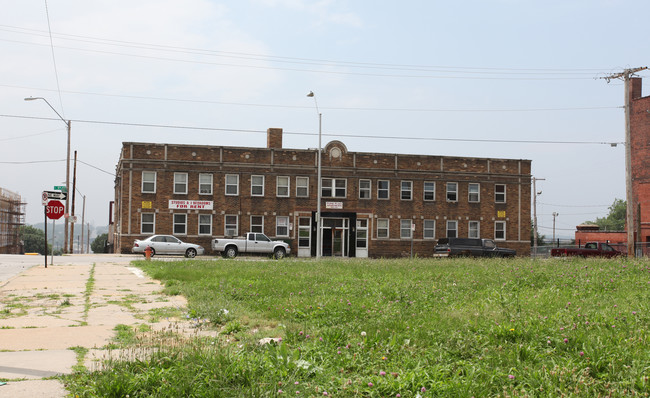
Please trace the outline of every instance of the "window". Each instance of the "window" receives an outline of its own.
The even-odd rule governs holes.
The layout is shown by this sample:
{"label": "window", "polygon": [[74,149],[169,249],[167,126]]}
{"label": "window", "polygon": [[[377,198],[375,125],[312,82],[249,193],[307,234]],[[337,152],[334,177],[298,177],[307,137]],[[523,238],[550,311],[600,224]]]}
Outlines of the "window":
{"label": "window", "polygon": [[471,202],[480,202],[480,184],[476,183],[469,183],[468,188],[468,201]]}
{"label": "window", "polygon": [[367,243],[368,223],[368,219],[357,219],[356,238],[356,248],[364,249],[367,248]]}
{"label": "window", "polygon": [[199,235],[211,235],[212,233],[212,215],[210,214],[199,214],[198,217],[198,231]]}
{"label": "window", "polygon": [[225,177],[225,193],[226,195],[235,196],[239,195],[239,175],[229,174],[228,173]]}
{"label": "window", "polygon": [[377,198],[380,199],[389,199],[390,180],[378,180],[377,185]]}
{"label": "window", "polygon": [[480,222],[478,221],[469,221],[468,226],[468,238],[480,238]]}
{"label": "window", "polygon": [[400,238],[403,239],[410,239],[412,236],[412,220],[410,219],[404,219],[400,220]]}
{"label": "window", "polygon": [[359,199],[371,199],[371,180],[366,179],[363,179],[359,180]]}
{"label": "window", "polygon": [[311,228],[311,218],[307,217],[300,217],[298,221],[298,248],[310,248],[310,242],[311,234],[310,236]]}
{"label": "window", "polygon": [[424,220],[423,227],[423,235],[424,239],[435,239],[435,220]]}
{"label": "window", "polygon": [[280,216],[276,217],[276,236],[281,237],[288,237],[289,235],[289,217],[285,216]]}
{"label": "window", "polygon": [[290,178],[287,176],[279,176],[277,177],[276,188],[276,195],[279,197],[289,197],[290,187]]}
{"label": "window", "polygon": [[453,238],[457,237],[458,222],[454,220],[448,220],[446,224],[447,228],[446,230],[447,238]]}
{"label": "window", "polygon": [[506,185],[504,184],[495,184],[495,203],[506,203]]}
{"label": "window", "polygon": [[187,194],[187,181],[188,176],[187,173],[174,173],[174,194]]}
{"label": "window", "polygon": [[309,195],[309,177],[296,177],[296,196],[299,197],[308,197]]}
{"label": "window", "polygon": [[429,182],[425,181],[424,184],[424,200],[427,201],[434,201],[435,199],[435,182]]}
{"label": "window", "polygon": [[377,238],[389,238],[389,219],[378,219],[377,222]]}
{"label": "window", "polygon": [[262,216],[251,216],[250,219],[250,232],[264,233],[264,217]]}
{"label": "window", "polygon": [[213,178],[212,174],[208,174],[200,173],[199,176],[199,194],[202,195],[212,195]]}
{"label": "window", "polygon": [[236,236],[238,233],[238,216],[236,215],[226,215],[225,217],[225,221],[224,230],[225,236]]}
{"label": "window", "polygon": [[347,183],[347,179],[342,179],[322,178],[322,197],[346,198]]}
{"label": "window", "polygon": [[155,213],[142,213],[141,216],[141,234],[154,234],[155,232]]}
{"label": "window", "polygon": [[142,174],[142,193],[155,193],[156,191],[156,172],[147,171],[143,171]]}
{"label": "window", "polygon": [[401,199],[404,200],[412,200],[412,181],[401,181]]}
{"label": "window", "polygon": [[251,196],[264,196],[264,176],[258,175],[255,175],[251,176]]}
{"label": "window", "polygon": [[447,193],[447,201],[450,202],[457,202],[458,198],[458,183],[454,182],[448,182],[446,185],[447,190],[446,195]]}
{"label": "window", "polygon": [[506,222],[504,221],[497,221],[495,222],[495,226],[494,239],[497,240],[506,240]]}
{"label": "window", "polygon": [[178,214],[173,214],[173,234],[176,235],[186,235],[187,227],[187,214],[180,214],[176,213]]}

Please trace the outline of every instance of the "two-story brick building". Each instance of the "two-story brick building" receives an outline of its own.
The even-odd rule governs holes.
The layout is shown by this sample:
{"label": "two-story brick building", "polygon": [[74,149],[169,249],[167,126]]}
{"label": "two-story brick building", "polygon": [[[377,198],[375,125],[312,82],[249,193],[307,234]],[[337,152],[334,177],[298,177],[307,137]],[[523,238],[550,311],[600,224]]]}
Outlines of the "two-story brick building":
{"label": "two-story brick building", "polygon": [[[530,253],[531,161],[527,160],[451,157],[440,156],[349,152],[343,143],[333,140],[321,150],[322,188],[321,215],[322,255],[348,257],[390,257],[410,255],[431,256],[437,238],[454,236],[492,238],[501,246],[513,248],[522,256]],[[228,147],[125,142],[117,166],[115,190],[115,251],[130,252],[134,240],[153,234],[174,234],[183,240],[201,244],[210,252],[210,242],[213,237],[238,236],[250,231],[263,232],[273,239],[287,240],[294,254],[303,257],[316,256],[317,167],[319,151],[311,149],[288,149],[282,147],[282,129],[268,129],[266,148]]]}

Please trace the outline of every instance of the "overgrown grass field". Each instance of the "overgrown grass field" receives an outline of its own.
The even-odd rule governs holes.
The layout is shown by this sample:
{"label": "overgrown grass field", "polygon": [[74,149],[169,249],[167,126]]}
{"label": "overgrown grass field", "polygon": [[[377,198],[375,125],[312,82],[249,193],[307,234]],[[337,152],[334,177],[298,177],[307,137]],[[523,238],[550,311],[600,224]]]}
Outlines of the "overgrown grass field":
{"label": "overgrown grass field", "polygon": [[[650,319],[650,265],[646,261],[573,259],[532,260],[528,259],[304,260],[292,259],[281,261],[227,261],[137,262],[150,276],[163,282],[167,293],[184,295],[189,301],[189,315],[198,325],[220,331],[216,337],[195,338],[182,344],[162,345],[149,361],[114,361],[107,370],[77,373],[66,380],[75,396],[151,397],[274,397],[297,396],[371,397],[602,396],[649,396],[650,350],[648,346]],[[282,338],[276,343],[258,344],[263,337]]]}

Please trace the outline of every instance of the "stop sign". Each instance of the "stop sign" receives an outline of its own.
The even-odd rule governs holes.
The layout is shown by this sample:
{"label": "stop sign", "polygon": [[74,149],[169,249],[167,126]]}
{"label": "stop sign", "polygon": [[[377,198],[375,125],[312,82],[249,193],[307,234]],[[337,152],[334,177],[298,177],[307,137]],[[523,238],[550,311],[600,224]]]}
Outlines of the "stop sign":
{"label": "stop sign", "polygon": [[46,206],[46,213],[48,218],[51,219],[56,220],[62,217],[64,213],[65,207],[59,200],[50,200]]}

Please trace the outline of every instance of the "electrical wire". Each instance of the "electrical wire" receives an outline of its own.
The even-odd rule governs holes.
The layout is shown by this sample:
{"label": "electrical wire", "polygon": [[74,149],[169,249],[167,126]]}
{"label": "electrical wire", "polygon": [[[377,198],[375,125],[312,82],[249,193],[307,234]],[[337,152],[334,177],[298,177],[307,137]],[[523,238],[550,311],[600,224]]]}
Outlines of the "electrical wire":
{"label": "electrical wire", "polygon": [[54,47],[51,28],[49,14],[48,5],[47,0],[44,0],[48,27],[49,38],[54,70],[57,88],[58,95],[61,108],[61,113],[65,119],[65,114],[63,104],[61,92],[58,72],[56,60]]}

